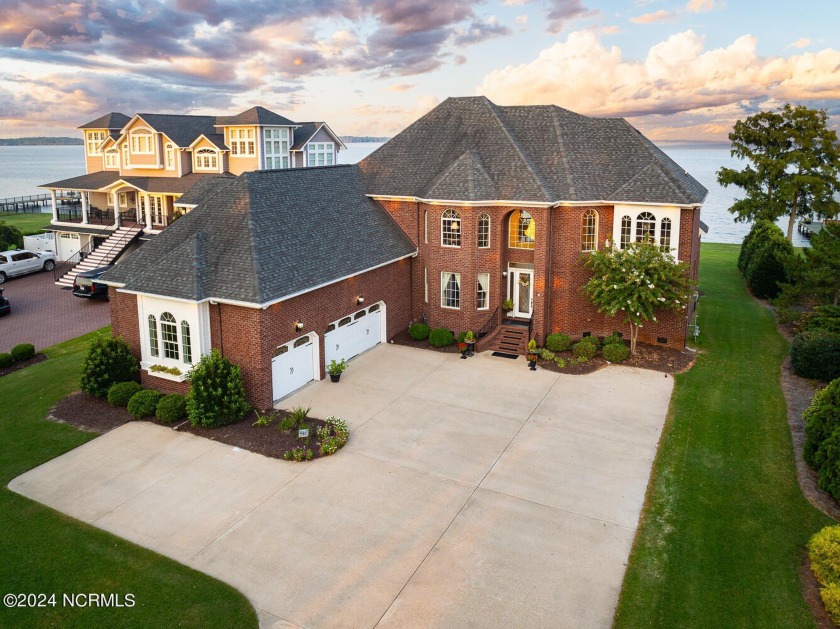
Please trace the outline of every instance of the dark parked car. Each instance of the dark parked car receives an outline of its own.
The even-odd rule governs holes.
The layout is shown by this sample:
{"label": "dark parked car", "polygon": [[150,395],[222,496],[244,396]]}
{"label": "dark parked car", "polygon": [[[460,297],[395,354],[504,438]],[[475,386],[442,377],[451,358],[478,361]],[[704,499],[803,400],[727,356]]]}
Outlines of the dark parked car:
{"label": "dark parked car", "polygon": [[11,310],[9,300],[3,296],[3,288],[0,288],[0,315],[10,314]]}
{"label": "dark parked car", "polygon": [[93,298],[108,299],[108,286],[95,281],[106,272],[111,269],[114,265],[108,265],[77,274],[74,281],[73,292],[74,296],[85,298]]}

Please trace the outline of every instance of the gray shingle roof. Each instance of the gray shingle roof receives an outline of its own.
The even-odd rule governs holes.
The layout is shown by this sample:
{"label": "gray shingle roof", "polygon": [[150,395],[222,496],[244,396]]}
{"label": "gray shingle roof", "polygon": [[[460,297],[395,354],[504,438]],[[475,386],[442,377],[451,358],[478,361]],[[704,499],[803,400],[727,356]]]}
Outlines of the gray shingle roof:
{"label": "gray shingle roof", "polygon": [[228,172],[222,175],[214,174],[190,173],[181,177],[150,177],[122,176],[116,171],[100,171],[41,185],[42,188],[52,188],[68,190],[80,190],[95,191],[110,185],[119,180],[124,181],[144,191],[154,193],[185,193],[192,188],[194,184],[205,179],[221,177],[233,177]]}
{"label": "gray shingle roof", "polygon": [[187,147],[198,137],[203,134],[209,136],[218,134],[215,126],[216,116],[203,116],[187,115],[140,113],[138,115],[157,131],[166,134],[178,147]]}
{"label": "gray shingle roof", "polygon": [[[384,209],[365,196],[362,176],[356,164],[321,168],[247,172],[226,185],[133,254],[104,277],[106,281],[124,284],[127,290],[192,300],[217,299],[259,304],[276,301],[413,254],[415,247]],[[164,257],[172,259],[162,267]],[[167,268],[167,273],[159,273],[160,268]]]}
{"label": "gray shingle roof", "polygon": [[[702,203],[707,190],[624,119],[591,118],[554,106],[497,106],[484,97],[449,98],[361,162],[368,194],[459,200],[512,200],[551,203],[562,201],[581,201],[650,202],[682,204]],[[466,156],[481,169],[472,171],[462,162]]]}
{"label": "gray shingle roof", "polygon": [[98,190],[115,182],[120,178],[119,172],[115,171],[99,171],[83,175],[40,185],[39,187],[69,190],[84,190],[89,191]]}
{"label": "gray shingle roof", "polygon": [[296,123],[261,106],[255,106],[245,111],[233,116],[219,116],[215,124],[219,126],[232,125],[265,125],[294,126]]}
{"label": "gray shingle roof", "polygon": [[175,205],[194,206],[198,205],[204,200],[208,199],[218,192],[221,188],[226,186],[236,179],[235,175],[229,174],[205,177],[199,180],[193,185],[180,197],[175,201]]}
{"label": "gray shingle roof", "polygon": [[80,129],[99,129],[120,130],[129,122],[130,118],[122,113],[116,112],[111,112],[78,127]]}
{"label": "gray shingle roof", "polygon": [[319,122],[305,122],[299,123],[300,127],[294,130],[294,142],[290,150],[301,150],[305,145],[315,134],[323,123]]}

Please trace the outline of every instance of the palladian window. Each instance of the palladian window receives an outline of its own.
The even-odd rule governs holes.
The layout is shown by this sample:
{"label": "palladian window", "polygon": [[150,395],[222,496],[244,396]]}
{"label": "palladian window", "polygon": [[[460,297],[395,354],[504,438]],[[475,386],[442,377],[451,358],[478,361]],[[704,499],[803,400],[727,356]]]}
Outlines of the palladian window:
{"label": "palladian window", "polygon": [[449,247],[461,247],[461,218],[458,212],[454,210],[448,209],[443,212],[441,220],[441,245]]}
{"label": "palladian window", "polygon": [[654,242],[655,234],[656,220],[653,214],[649,212],[642,212],[637,216],[636,227],[636,241],[641,242],[649,240]]}
{"label": "palladian window", "polygon": [[594,251],[597,246],[598,214],[595,210],[590,209],[584,212],[582,219],[582,232],[581,230],[582,239],[581,250],[585,252]]}
{"label": "palladian window", "polygon": [[527,211],[521,210],[517,210],[511,214],[509,225],[509,248],[534,249],[535,245],[535,223],[532,217]]}
{"label": "palladian window", "polygon": [[196,170],[211,170],[215,171],[218,170],[218,153],[214,150],[205,148],[197,150],[195,159],[196,165]]}
{"label": "palladian window", "polygon": [[161,327],[161,337],[163,348],[163,354],[164,358],[179,360],[180,356],[179,354],[178,339],[176,321],[173,315],[168,312],[163,312],[160,317]]}
{"label": "palladian window", "polygon": [[151,154],[155,153],[153,139],[154,137],[152,131],[146,128],[139,128],[132,131],[130,135],[131,145],[131,152],[137,154]]}

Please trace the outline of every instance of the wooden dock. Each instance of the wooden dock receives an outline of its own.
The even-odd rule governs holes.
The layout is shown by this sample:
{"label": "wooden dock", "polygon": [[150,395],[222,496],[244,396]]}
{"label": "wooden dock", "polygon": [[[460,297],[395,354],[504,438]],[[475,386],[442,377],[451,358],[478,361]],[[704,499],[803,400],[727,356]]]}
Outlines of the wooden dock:
{"label": "wooden dock", "polygon": [[[0,212],[30,213],[36,213],[40,212],[42,207],[47,207],[51,205],[51,197],[49,193],[42,194],[11,197],[0,200]],[[57,202],[61,205],[73,205],[80,204],[80,199],[77,195],[69,194],[57,194]]]}

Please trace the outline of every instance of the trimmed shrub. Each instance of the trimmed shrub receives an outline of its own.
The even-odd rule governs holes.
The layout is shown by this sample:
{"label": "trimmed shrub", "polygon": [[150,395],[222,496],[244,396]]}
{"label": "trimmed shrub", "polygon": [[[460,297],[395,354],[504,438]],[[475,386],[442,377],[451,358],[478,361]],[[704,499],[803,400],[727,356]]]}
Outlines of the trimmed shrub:
{"label": "trimmed shrub", "polygon": [[628,347],[623,343],[613,343],[605,346],[602,351],[604,358],[611,363],[623,363],[629,356],[630,352]]}
{"label": "trimmed shrub", "polygon": [[618,344],[623,344],[624,342],[619,332],[615,331],[613,333],[603,338],[603,344],[605,347],[609,345]]}
{"label": "trimmed shrub", "polygon": [[808,331],[822,331],[840,334],[840,306],[826,305],[814,307],[813,311],[801,317],[801,329]]}
{"label": "trimmed shrub", "polygon": [[572,343],[570,336],[562,333],[554,333],[546,336],[545,347],[552,352],[556,352],[568,350]]}
{"label": "trimmed shrub", "polygon": [[428,338],[430,333],[430,329],[428,325],[421,323],[414,323],[409,326],[408,331],[409,336],[414,340],[424,340]]}
{"label": "trimmed shrub", "polygon": [[546,360],[554,360],[555,354],[551,351],[545,348],[539,350],[539,355],[541,359]]}
{"label": "trimmed shrub", "polygon": [[808,546],[812,571],[821,585],[825,586],[832,582],[840,582],[840,525],[831,525],[825,527],[811,537]]}
{"label": "trimmed shrub", "polygon": [[142,390],[142,386],[138,383],[134,381],[128,381],[114,384],[109,389],[107,395],[107,400],[110,405],[116,407],[126,407],[133,395]]}
{"label": "trimmed shrub", "polygon": [[598,337],[592,335],[583,337],[579,340],[591,343],[596,349],[600,347],[601,343]]}
{"label": "trimmed shrub", "polygon": [[145,389],[137,392],[131,397],[127,405],[128,412],[134,417],[140,419],[154,416],[158,402],[161,396],[157,391]]}
{"label": "trimmed shrub", "polygon": [[594,358],[597,352],[597,348],[588,338],[580,341],[572,345],[572,350],[575,357],[587,360]]}
{"label": "trimmed shrub", "polygon": [[747,284],[752,294],[758,297],[773,298],[777,297],[781,291],[780,284],[788,280],[788,270],[789,262],[793,255],[793,249],[791,244],[778,229],[753,255],[747,272],[745,276]]}
{"label": "trimmed shrub", "polygon": [[774,233],[783,235],[781,231],[774,223],[764,220],[756,221],[750,231],[744,239],[742,243],[737,265],[743,276],[747,275],[753,258],[755,254]]}
{"label": "trimmed shrub", "polygon": [[169,423],[177,421],[186,416],[186,398],[181,394],[173,393],[160,398],[157,404],[155,415],[160,422]]}
{"label": "trimmed shrub", "polygon": [[454,342],[454,338],[450,330],[442,328],[431,330],[429,337],[429,343],[435,347],[444,347],[450,345]]}
{"label": "trimmed shrub", "polygon": [[16,362],[25,361],[35,356],[35,347],[31,344],[18,344],[12,348],[11,355]]}
{"label": "trimmed shrub", "polygon": [[827,612],[835,624],[840,625],[840,585],[836,582],[832,582],[825,587],[820,589],[820,596]]}
{"label": "trimmed shrub", "polygon": [[82,364],[81,383],[81,388],[84,392],[99,398],[106,398],[108,391],[113,384],[126,381],[136,380],[139,369],[138,362],[131,353],[129,346],[124,340],[100,334],[94,338]]}
{"label": "trimmed shrub", "polygon": [[799,333],[795,336],[791,348],[791,364],[796,374],[802,377],[827,381],[840,377],[840,334],[821,331]]}
{"label": "trimmed shrub", "polygon": [[193,426],[215,427],[233,423],[242,419],[250,408],[247,402],[240,368],[222,356],[218,349],[213,349],[210,354],[203,355],[199,363],[190,371],[191,387],[186,402],[187,414]]}
{"label": "trimmed shrub", "polygon": [[837,379],[816,393],[810,405],[803,414],[803,419],[806,437],[803,449],[803,454],[806,462],[817,471],[821,467],[824,461],[824,452],[821,447],[831,434],[840,428],[840,379]]}
{"label": "trimmed shrub", "polygon": [[14,359],[12,355],[8,353],[0,353],[0,368],[5,368],[10,367],[14,363]]}

